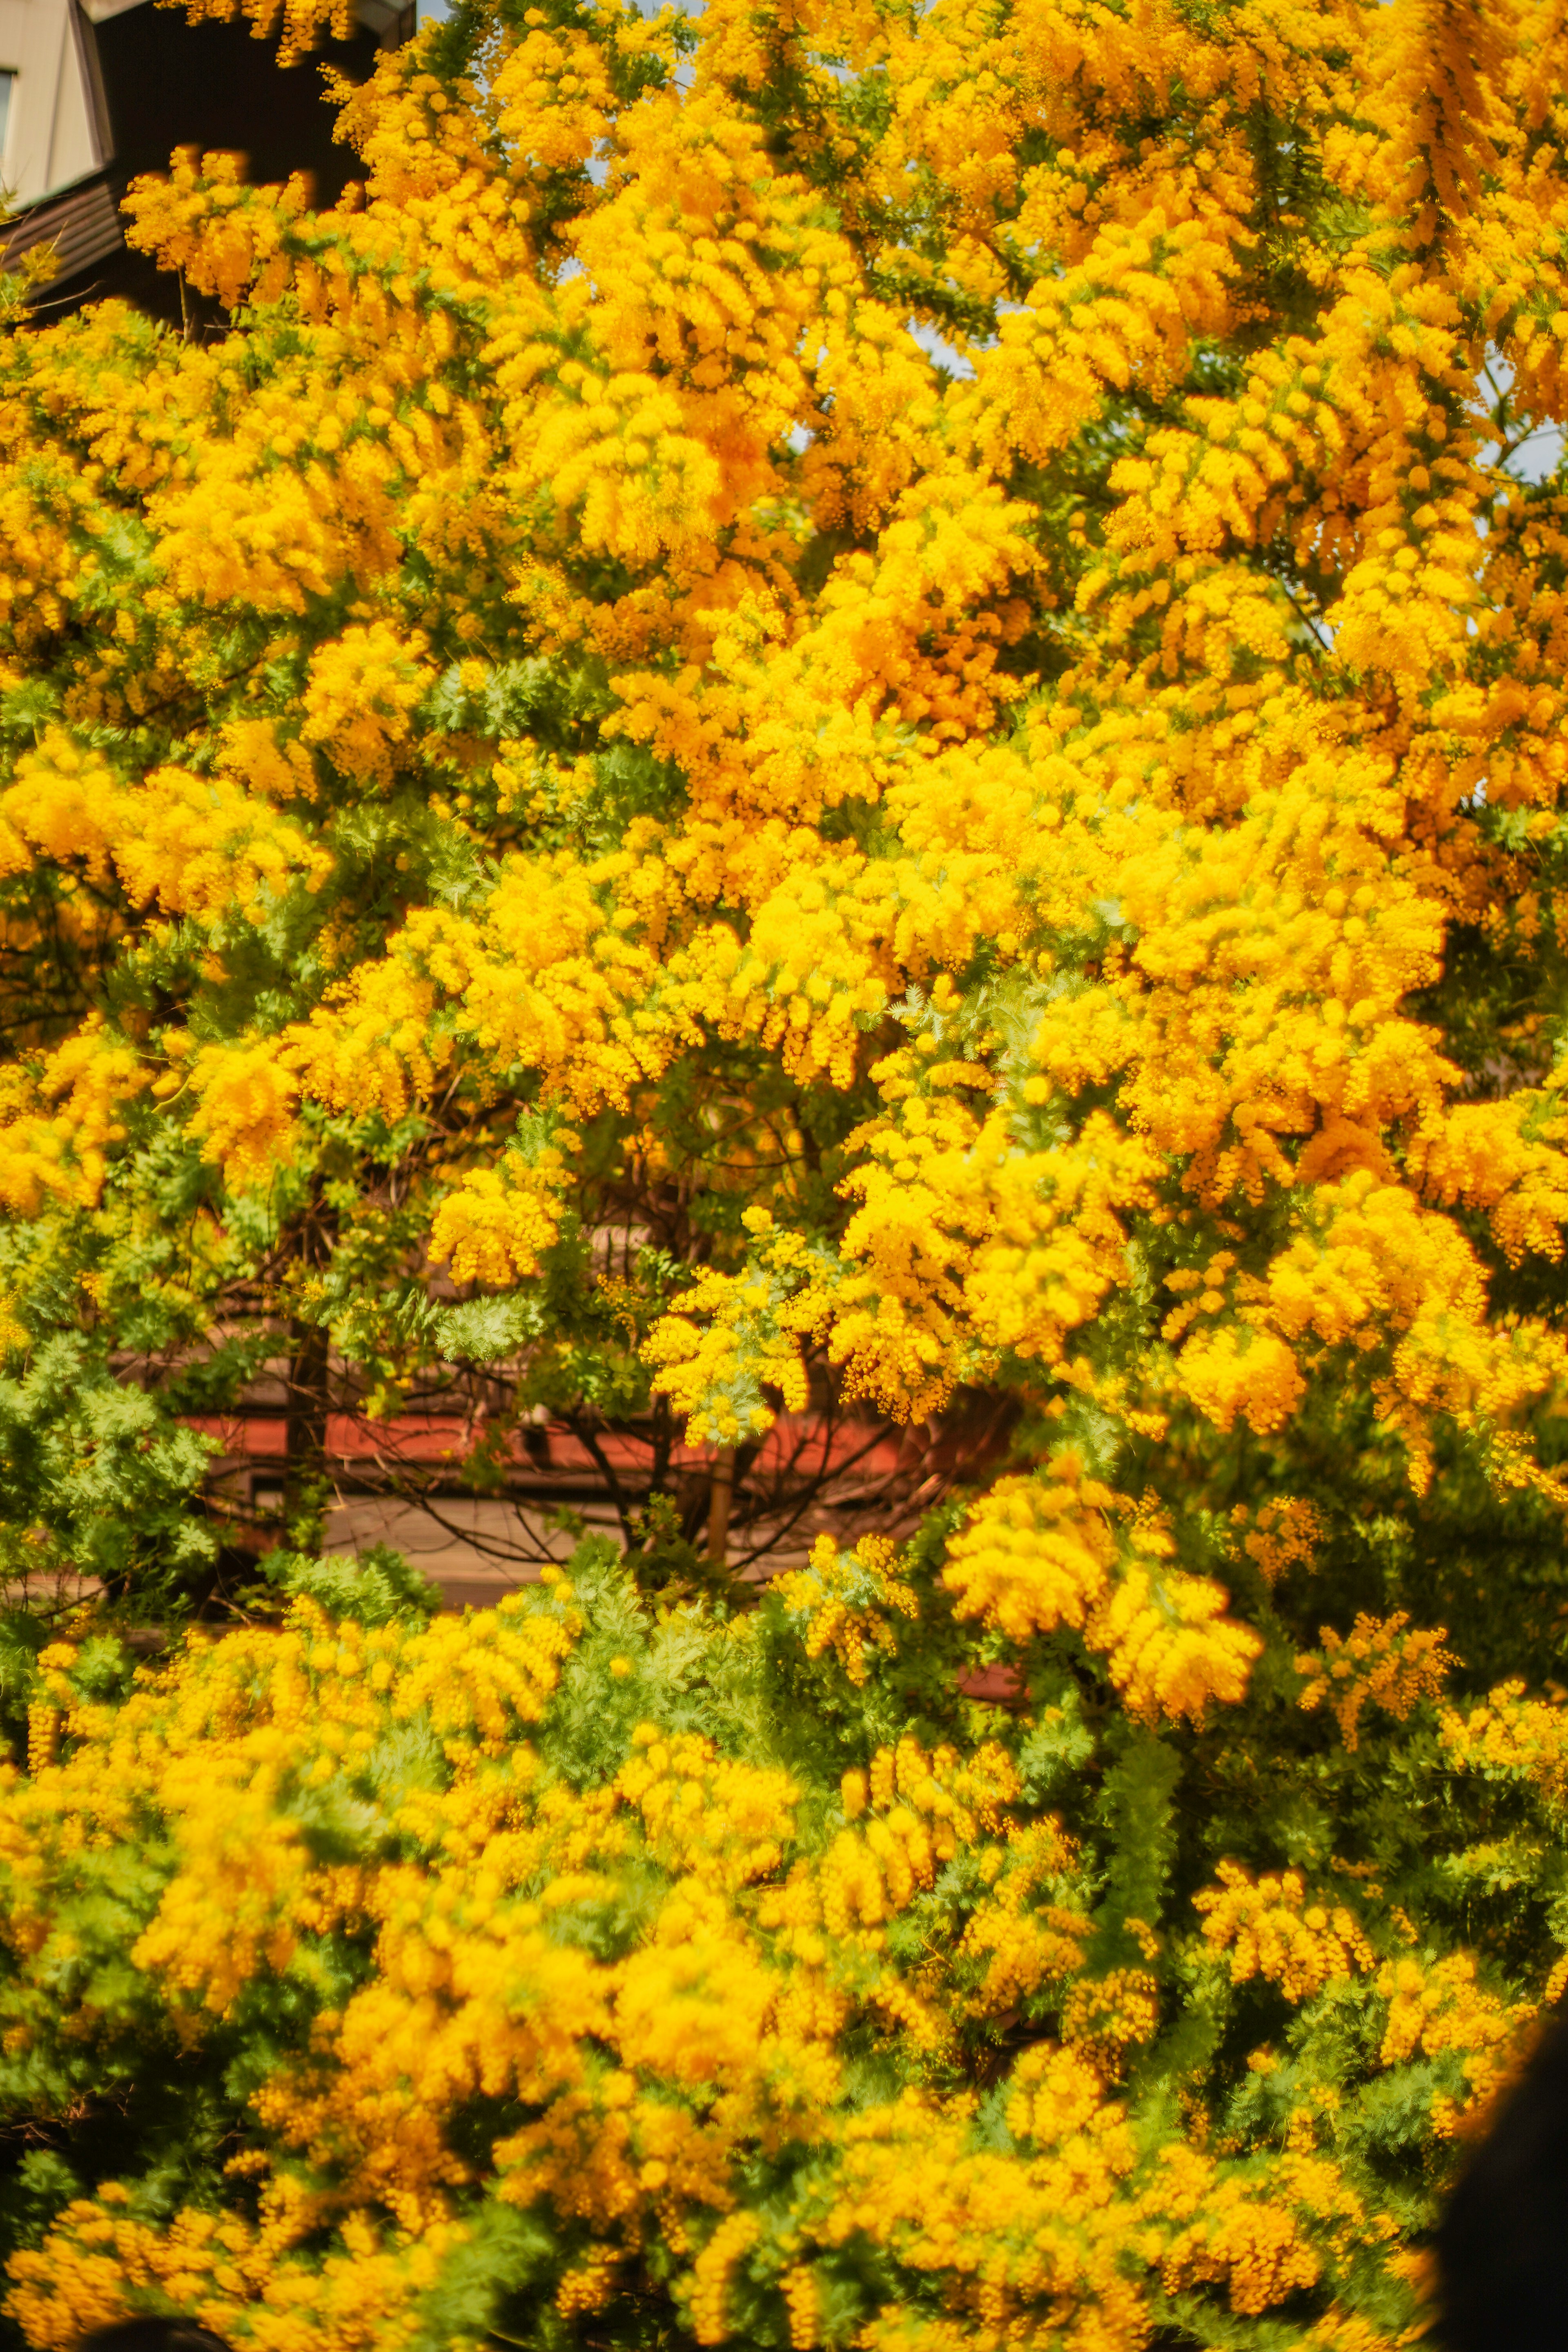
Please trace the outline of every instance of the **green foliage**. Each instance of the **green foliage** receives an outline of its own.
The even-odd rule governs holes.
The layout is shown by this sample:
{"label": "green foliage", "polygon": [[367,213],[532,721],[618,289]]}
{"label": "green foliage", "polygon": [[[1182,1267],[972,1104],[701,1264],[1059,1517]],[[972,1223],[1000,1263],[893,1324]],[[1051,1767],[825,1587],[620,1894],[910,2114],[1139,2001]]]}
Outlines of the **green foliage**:
{"label": "green foliage", "polygon": [[348,1618],[366,1626],[382,1625],[401,1615],[431,1615],[440,1604],[439,1591],[392,1547],[377,1543],[351,1555],[312,1558],[279,1549],[266,1556],[261,1565],[265,1580],[287,1596],[310,1598],[332,1616]]}

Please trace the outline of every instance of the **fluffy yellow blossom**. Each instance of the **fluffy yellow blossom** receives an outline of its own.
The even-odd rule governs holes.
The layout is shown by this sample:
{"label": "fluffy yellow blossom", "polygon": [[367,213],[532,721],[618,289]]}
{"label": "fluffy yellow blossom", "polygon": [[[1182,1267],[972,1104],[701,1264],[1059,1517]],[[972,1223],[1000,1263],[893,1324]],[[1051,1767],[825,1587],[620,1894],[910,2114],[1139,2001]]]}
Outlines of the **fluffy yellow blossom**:
{"label": "fluffy yellow blossom", "polygon": [[1232,1515],[1238,1528],[1247,1528],[1240,1538],[1243,1550],[1255,1560],[1270,1584],[1294,1566],[1310,1562],[1324,1531],[1322,1516],[1317,1506],[1299,1496],[1283,1496],[1262,1506],[1255,1514],[1249,1514],[1245,1506],[1237,1506]]}
{"label": "fluffy yellow blossom", "polygon": [[1509,2004],[1479,1982],[1475,1961],[1468,1956],[1456,1954],[1426,1969],[1415,1958],[1398,1958],[1380,1971],[1376,1989],[1388,2003],[1387,2024],[1379,2058],[1384,2065],[1401,2064],[1417,2052],[1433,2060],[1450,2051],[1459,2055],[1464,2085],[1464,2102],[1445,2099],[1434,2113],[1436,2129],[1446,2135],[1453,2130],[1464,2105],[1483,2101],[1502,2078],[1510,2047],[1529,2009]]}
{"label": "fluffy yellow blossom", "polygon": [[302,741],[321,744],[343,772],[364,782],[390,782],[395,749],[409,734],[409,714],[430,685],[429,667],[421,660],[424,643],[418,636],[401,646],[384,623],[366,626],[352,625],[339,640],[321,646],[312,659],[310,677],[303,695]]}
{"label": "fluffy yellow blossom", "polygon": [[1445,1748],[1459,1769],[1501,1779],[1516,1778],[1532,1782],[1559,1802],[1568,1791],[1568,1709],[1560,1699],[1527,1699],[1523,1680],[1511,1680],[1494,1688],[1484,1702],[1461,1714],[1458,1709],[1444,1709],[1438,1729]]}
{"label": "fluffy yellow blossom", "polygon": [[[450,1261],[454,1278],[508,1287],[537,1270],[540,1255],[556,1238],[561,1216],[560,1194],[568,1175],[563,1150],[552,1142],[529,1159],[520,1152],[510,1153],[499,1169],[474,1169],[439,1202],[432,1220],[430,1246],[433,1258]],[[563,1130],[562,1141],[570,1141],[570,1130]]]}
{"label": "fluffy yellow blossom", "polygon": [[965,1612],[983,1614],[1016,1641],[1064,1622],[1080,1627],[1109,1583],[1115,1546],[1103,1509],[1113,1500],[1109,1489],[1083,1477],[1076,1456],[1058,1456],[1049,1480],[1005,1481],[993,1488],[951,1548],[946,1579]]}
{"label": "fluffy yellow blossom", "polygon": [[893,1648],[896,1640],[889,1616],[914,1617],[919,1605],[912,1589],[891,1572],[896,1549],[887,1538],[862,1537],[851,1555],[842,1554],[829,1536],[816,1538],[807,1568],[781,1576],[775,1588],[787,1609],[805,1622],[807,1654],[816,1657],[831,1647],[853,1682],[866,1681],[868,1650]]}
{"label": "fluffy yellow blossom", "polygon": [[125,1136],[124,1109],[148,1085],[153,1073],[134,1048],[93,1017],[72,1037],[41,1060],[35,1074],[15,1066],[0,1076],[0,1202],[24,1215],[35,1213],[45,1202],[63,1197],[95,1202],[103,1184],[109,1150]]}
{"label": "fluffy yellow blossom", "polygon": [[196,1104],[188,1127],[205,1156],[222,1161],[227,1181],[237,1188],[250,1181],[265,1181],[276,1167],[287,1164],[293,1155],[298,1093],[291,1074],[269,1040],[202,1047],[188,1062],[188,1084]]}
{"label": "fluffy yellow blossom", "polygon": [[1105,1655],[1106,1669],[1133,1714],[1149,1719],[1201,1717],[1210,1701],[1239,1698],[1259,1643],[1248,1629],[1226,1619],[1225,1591],[1170,1565],[1171,1544],[1157,1527],[1135,1522],[1120,1543],[1108,1514],[1126,1501],[1083,1474],[1078,1456],[1069,1450],[1056,1454],[1048,1478],[1001,1481],[982,1502],[952,1546],[945,1578],[963,1615],[982,1615],[1019,1642],[1064,1623],[1082,1630],[1085,1644]]}
{"label": "fluffy yellow blossom", "polygon": [[1063,2035],[1068,2043],[1079,2047],[1104,2073],[1112,2074],[1126,2049],[1152,2040],[1159,2020],[1157,1981],[1145,1970],[1119,1970],[1101,1979],[1082,1979],[1075,1984],[1063,2008]]}
{"label": "fluffy yellow blossom", "polygon": [[1307,1712],[1327,1705],[1349,1749],[1357,1748],[1359,1718],[1369,1705],[1377,1706],[1403,1723],[1421,1698],[1438,1695],[1455,1661],[1443,1647],[1444,1631],[1409,1630],[1405,1612],[1380,1621],[1363,1612],[1346,1638],[1322,1628],[1322,1651],[1298,1654],[1296,1670],[1307,1678],[1299,1704]]}
{"label": "fluffy yellow blossom", "polygon": [[1195,1897],[1195,1906],[1204,1917],[1204,1937],[1215,1952],[1229,1954],[1229,1971],[1235,1982],[1258,1974],[1276,1984],[1294,2002],[1308,1999],[1331,1980],[1373,1966],[1373,1952],[1353,1916],[1344,1906],[1311,1900],[1301,1873],[1291,1871],[1253,1879],[1233,1862],[1220,1864],[1216,1885]]}

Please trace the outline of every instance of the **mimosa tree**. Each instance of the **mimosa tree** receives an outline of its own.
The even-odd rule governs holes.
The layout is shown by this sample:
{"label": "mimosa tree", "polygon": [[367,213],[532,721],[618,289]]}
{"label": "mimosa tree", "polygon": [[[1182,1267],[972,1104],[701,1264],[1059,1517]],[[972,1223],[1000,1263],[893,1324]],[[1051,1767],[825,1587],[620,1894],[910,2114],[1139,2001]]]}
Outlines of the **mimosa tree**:
{"label": "mimosa tree", "polygon": [[[1468,2124],[1568,1967],[1563,1075],[1568,506],[1552,465],[1568,400],[1568,41],[1553,7],[1165,0],[710,0],[700,15],[474,0],[340,97],[365,183],[336,213],[192,154],[131,197],[135,237],[232,322],[184,339],[109,304],[0,343],[0,798],[5,1577],[85,1573],[103,1593],[65,1628],[16,1613],[0,1674],[27,1734],[0,1816],[1,2095],[15,2131],[12,2317],[54,2352],[112,2310],[196,2306],[239,2347],[751,2341],[880,2351],[1393,2345],[1417,2313],[1421,2240]],[[600,1545],[499,1614],[425,1625],[385,1563],[355,1579],[306,1559],[331,1383],[386,1421],[459,1376],[490,1384],[477,1475],[538,1405],[647,1441],[624,1567]],[[778,1414],[910,1425],[964,1407],[991,1434],[910,1541],[824,1539],[761,1598],[709,1579],[669,1498],[681,1442],[742,1482]],[[285,1349],[294,1394],[292,1612],[132,1671],[119,1634],[138,1613],[174,1631],[216,1548],[198,1423]]]}

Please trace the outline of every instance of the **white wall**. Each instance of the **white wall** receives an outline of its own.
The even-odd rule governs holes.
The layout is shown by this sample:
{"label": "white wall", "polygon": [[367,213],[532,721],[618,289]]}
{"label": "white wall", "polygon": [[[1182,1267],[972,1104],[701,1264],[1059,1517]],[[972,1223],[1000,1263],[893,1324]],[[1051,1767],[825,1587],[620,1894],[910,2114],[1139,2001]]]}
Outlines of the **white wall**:
{"label": "white wall", "polygon": [[4,151],[0,155],[0,184],[13,202],[26,203],[58,189],[93,171],[102,160],[71,0],[0,0],[0,69],[14,72]]}

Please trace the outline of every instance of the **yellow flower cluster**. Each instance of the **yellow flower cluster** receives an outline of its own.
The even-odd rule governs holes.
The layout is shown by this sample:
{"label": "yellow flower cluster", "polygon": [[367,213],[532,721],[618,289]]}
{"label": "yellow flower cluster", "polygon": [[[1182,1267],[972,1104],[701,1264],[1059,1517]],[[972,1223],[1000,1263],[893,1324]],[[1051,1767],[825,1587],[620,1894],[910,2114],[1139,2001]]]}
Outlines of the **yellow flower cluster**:
{"label": "yellow flower cluster", "polygon": [[[1423,2080],[1439,2137],[1493,2084],[1534,2004],[1500,1995],[1464,1951],[1377,1960],[1360,1923],[1291,1872],[1255,1877],[1228,1862],[1188,1913],[1121,1923],[1136,1960],[1104,1963],[1098,1864],[1037,1802],[1004,1744],[925,1746],[910,1732],[827,1784],[791,1729],[801,1768],[727,1746],[689,1720],[706,1690],[730,1717],[784,1629],[808,1668],[816,1628],[781,1595],[770,1623],[639,1613],[617,1575],[588,1558],[483,1614],[363,1626],[300,1600],[281,1627],[195,1637],[116,1698],[93,1697],[90,1644],[57,1641],[38,1659],[42,1738],[22,1772],[0,1766],[0,1933],[9,1958],[2,2063],[90,2060],[110,1979],[71,1973],[113,1885],[121,1939],[111,1995],[196,2073],[249,2049],[220,2194],[172,2214],[149,2212],[135,2181],[109,2179],[61,2207],[44,2243],[12,2259],[8,2311],[37,2352],[68,2352],[86,2326],[171,2305],[261,2352],[359,2352],[458,2305],[498,2243],[535,2245],[529,2291],[564,2317],[621,2311],[657,2246],[682,2325],[700,2343],[732,2341],[761,2322],[813,2352],[850,2306],[868,2342],[1143,2342],[1173,2298],[1215,2295],[1235,2315],[1272,2314],[1389,2246],[1397,2230],[1334,2133],[1344,2080],[1293,2110],[1267,2168],[1164,2099],[1141,2108],[1131,2085],[1161,2051],[1166,1952],[1223,1960],[1222,1983],[1363,2003],[1368,2079]],[[952,2080],[970,2035],[994,2048],[1022,2013],[1058,2021],[1005,2056],[988,2121]],[[627,1649],[638,1681],[675,1718],[628,1708]]]}
{"label": "yellow flower cluster", "polygon": [[303,696],[302,742],[321,744],[343,773],[360,782],[387,783],[392,778],[395,750],[409,736],[412,712],[433,681],[428,665],[423,662],[424,640],[417,635],[403,645],[384,621],[366,625],[355,625],[315,650]]}
{"label": "yellow flower cluster", "polygon": [[173,1092],[184,1077],[195,1102],[186,1128],[205,1158],[220,1161],[226,1182],[237,1191],[268,1180],[277,1169],[289,1165],[296,1150],[298,1091],[291,1074],[268,1042],[256,1039],[205,1045],[191,1055],[187,1038],[167,1045],[176,1069],[158,1084]]}
{"label": "yellow flower cluster", "polygon": [[222,777],[200,777],[171,766],[156,767],[133,789],[123,786],[100,753],[82,748],[60,729],[48,729],[39,748],[17,757],[15,780],[0,796],[0,875],[31,872],[36,863],[79,867],[89,883],[103,884],[113,872],[134,907],[156,906],[212,926],[237,910],[255,924],[299,877],[310,888],[320,887],[332,864],[325,850],[267,803]]}
{"label": "yellow flower cluster", "polygon": [[[395,1108],[468,1055],[534,1066],[585,1115],[662,1070],[710,1024],[840,1090],[856,1082],[859,1032],[916,984],[938,1017],[876,1075],[882,1108],[861,1130],[837,1280],[813,1298],[823,1338],[862,1393],[916,1414],[1002,1357],[1053,1370],[1125,1278],[1128,1217],[1148,1209],[1163,1168],[1209,1210],[1279,1187],[1300,1202],[1275,1258],[1187,1301],[1175,1385],[1222,1427],[1284,1428],[1326,1354],[1347,1343],[1388,1359],[1381,1392],[1422,1476],[1434,1411],[1493,1424],[1562,1376],[1559,1349],[1541,1331],[1490,1334],[1473,1256],[1447,1212],[1479,1207],[1510,1255],[1554,1247],[1567,1192],[1544,1097],[1454,1103],[1439,1042],[1400,1011],[1437,970],[1448,898],[1486,887],[1482,853],[1406,852],[1394,778],[1404,739],[1363,734],[1349,706],[1330,730],[1279,597],[1237,553],[1279,529],[1343,552],[1343,658],[1442,680],[1454,729],[1515,761],[1508,694],[1462,717],[1479,478],[1474,446],[1427,412],[1377,444],[1386,341],[1440,374],[1458,329],[1420,273],[1320,257],[1321,333],[1258,353],[1236,391],[1200,393],[1114,469],[1117,503],[1073,603],[1104,637],[1008,740],[985,740],[1013,686],[997,669],[1041,562],[997,469],[1060,453],[1122,391],[1179,383],[1195,343],[1233,331],[1228,254],[1252,169],[1227,114],[1253,67],[1204,48],[1209,145],[1117,173],[1099,130],[1024,171],[1016,144],[1047,56],[1110,67],[1055,12],[987,34],[978,80],[958,11],[909,36],[856,19],[848,47],[908,88],[863,163],[868,189],[934,170],[972,203],[1016,207],[1008,249],[1029,282],[945,383],[726,90],[751,38],[726,10],[703,22],[690,88],[671,81],[669,34],[607,11],[595,31],[526,23],[502,47],[484,129],[473,100],[409,56],[348,106],[371,171],[367,204],[312,225],[298,191],[247,190],[229,159],[191,159],[135,198],[140,239],[229,302],[289,293],[306,320],[289,367],[239,407],[216,353],[171,361],[174,410],[225,418],[178,458],[151,415],[101,413],[98,446],[150,467],[163,572],[209,609],[234,593],[297,615],[305,593],[388,575],[401,533],[437,572],[496,546],[562,647],[584,642],[616,667],[614,731],[683,772],[689,807],[606,860],[520,852],[473,911],[417,912],[279,1056],[320,1101]],[[285,750],[256,751],[277,780],[315,746],[344,788],[381,791],[416,757],[436,673],[428,627],[365,598],[307,657]],[[1038,993],[1015,1062],[942,1042],[959,969],[982,940]],[[159,771],[139,791],[168,807],[125,870],[127,889],[167,903],[176,868],[203,910],[257,886],[192,854],[184,784]],[[1346,142],[1323,84],[1287,43],[1268,63],[1320,114],[1337,168],[1367,191],[1402,187],[1408,121],[1391,114],[1375,171]],[[871,531],[811,597],[793,576],[805,514]],[[726,1437],[749,1420],[696,1342],[679,1383],[681,1410]],[[479,289],[493,387],[452,388],[453,308]],[[609,554],[642,583],[607,604],[572,583],[569,544]],[[819,820],[850,795],[887,813],[886,852],[822,835]],[[931,281],[994,304],[1003,283],[964,234]],[[1061,946],[1089,908],[1114,910],[1111,953],[1080,969]],[[1162,83],[1168,35],[1151,20],[1115,72]],[[466,1246],[487,1280],[531,1262],[538,1235]],[[1047,1133],[1049,1105],[1113,1080],[1118,1102]],[[215,807],[203,836],[230,858],[243,812]],[[324,853],[272,827],[268,854],[309,867]],[[247,1170],[287,1129],[261,1119],[234,1164]],[[619,159],[597,194],[585,169],[605,142]],[[764,1388],[788,1378],[783,1344],[755,1371]]]}
{"label": "yellow flower cluster", "polygon": [[[165,1884],[130,1958],[201,2046],[201,2013],[232,2018],[248,1988],[268,1976],[315,1983],[334,1935],[371,1934],[376,1968],[347,1999],[322,2008],[307,2050],[268,2069],[251,2103],[266,2137],[241,2168],[262,2179],[259,2224],[191,2210],[160,2232],[127,2217],[115,2184],[63,2213],[45,2252],[16,2263],[11,2308],[35,2344],[64,2349],[83,2326],[160,2291],[240,2344],[360,2346],[413,2305],[467,2234],[452,2201],[467,2173],[443,2137],[444,2116],[472,2095],[519,2096],[539,2115],[495,2142],[496,2192],[503,2201],[587,2222],[599,2250],[561,2276],[560,2310],[596,2308],[654,2217],[672,2245],[690,2250],[689,2313],[701,2341],[726,2335],[725,2283],[763,2225],[734,2204],[734,2168],[752,2140],[818,2141],[842,2086],[836,2038],[864,2004],[912,2031],[937,2030],[924,2002],[884,1960],[865,1873],[895,1908],[931,1884],[934,1864],[976,1844],[999,1855],[1017,1781],[999,1752],[883,1750],[846,1805],[858,1819],[826,1851],[819,1886],[784,1865],[801,1792],[784,1772],[721,1757],[708,1738],[637,1724],[614,1781],[578,1795],[548,1777],[528,1741],[584,1629],[571,1586],[552,1571],[533,1596],[483,1617],[364,1630],[300,1602],[284,1630],[197,1643],[116,1709],[74,1695],[75,1647],[58,1643],[42,1661],[70,1755],[10,1776],[0,1863],[8,1876],[5,1938],[34,1980],[31,2034],[43,2030],[48,1975],[70,1942],[52,1907],[82,1840],[136,1840],[154,1806],[170,1838]],[[607,1959],[578,1930],[623,1901],[626,1870],[657,1874],[650,1934]],[[339,2187],[302,2188],[289,2150],[334,2168]],[[421,1738],[447,1759],[445,1784],[419,1763]],[[318,2264],[307,2248],[326,2226],[342,2250]],[[357,1857],[321,1850],[331,1822]],[[796,2284],[796,2329],[813,2305]]]}
{"label": "yellow flower cluster", "polygon": [[1322,1515],[1316,1505],[1296,1496],[1284,1496],[1265,1504],[1249,1515],[1245,1506],[1237,1506],[1231,1516],[1238,1529],[1247,1528],[1240,1538],[1243,1551],[1256,1561],[1266,1580],[1272,1584],[1293,1566],[1310,1563],[1325,1531]]}
{"label": "yellow flower cluster", "polygon": [[500,1167],[473,1169],[440,1200],[431,1222],[430,1252],[436,1261],[449,1261],[455,1280],[478,1281],[500,1288],[510,1287],[537,1270],[541,1253],[557,1237],[561,1214],[561,1195],[570,1173],[566,1154],[577,1139],[565,1129],[531,1158],[519,1151],[510,1152]]}
{"label": "yellow flower cluster", "polygon": [[1078,2046],[1107,2077],[1115,2074],[1127,2049],[1152,2041],[1160,2015],[1157,1981],[1146,1969],[1118,1970],[1100,1980],[1082,1980],[1075,1984],[1063,2006],[1062,2031],[1066,2042]]}
{"label": "yellow flower cluster", "polygon": [[315,2339],[359,2352],[384,2339],[390,2326],[411,2326],[423,2294],[438,2277],[443,2255],[463,2241],[461,2228],[433,2226],[411,2244],[356,2216],[342,2226],[341,2247],[309,2274],[288,2260],[319,2218],[319,2201],[286,2179],[263,2190],[261,2221],[185,2209],[163,2233],[129,2216],[126,2190],[113,2181],[66,2209],[45,2252],[24,2252],[13,2265],[12,2315],[39,2352],[68,2352],[83,2333],[131,2315],[150,2302],[206,2315],[204,2325],[231,2325],[241,2310],[254,2313],[247,2339],[271,2352],[289,2352]]}
{"label": "yellow flower cluster", "polygon": [[642,1352],[657,1369],[653,1386],[687,1416],[687,1443],[727,1443],[767,1430],[774,1419],[763,1391],[771,1388],[788,1412],[800,1412],[808,1402],[809,1382],[802,1349],[802,1339],[820,1330],[826,1319],[833,1270],[798,1233],[774,1231],[772,1212],[755,1205],[742,1212],[742,1223],[753,1238],[757,1259],[736,1275],[715,1270],[700,1273],[681,1303],[685,1311],[662,1318]]}
{"label": "yellow flower cluster", "polygon": [[[1510,2005],[1478,1981],[1475,1961],[1467,1954],[1455,1954],[1426,1966],[1412,1957],[1394,1961],[1379,1972],[1377,1990],[1388,2002],[1387,2023],[1379,2061],[1388,2066],[1402,2064],[1416,2053],[1434,2060],[1451,2051],[1460,2055],[1465,2106],[1481,2104],[1501,2081],[1521,2026],[1530,2015],[1526,2005]],[[1445,2097],[1435,2109],[1434,2126],[1441,2137],[1452,2132],[1461,2111],[1461,2103]]]}
{"label": "yellow flower cluster", "polygon": [[1211,1701],[1233,1702],[1241,1697],[1260,1644],[1256,1634],[1226,1616],[1227,1597],[1221,1587],[1171,1566],[1171,1538],[1155,1522],[1134,1517],[1120,1542],[1109,1514],[1126,1501],[1085,1475],[1070,1447],[1054,1455],[1049,1478],[1002,1479],[976,1506],[965,1528],[952,1543],[944,1577],[962,1616],[979,1615],[1019,1643],[1064,1624],[1081,1630],[1086,1646],[1103,1654],[1107,1672],[1131,1714],[1146,1720],[1201,1719]]}
{"label": "yellow flower cluster", "polygon": [[60,1198],[96,1202],[102,1187],[110,1149],[124,1138],[123,1107],[147,1087],[153,1074],[132,1045],[94,1017],[42,1060],[34,1074],[14,1064],[0,1075],[0,1202],[26,1217]]}
{"label": "yellow flower cluster", "polygon": [[897,1642],[889,1617],[918,1615],[918,1600],[912,1589],[891,1572],[897,1547],[887,1538],[862,1537],[851,1554],[842,1552],[829,1535],[816,1539],[807,1568],[779,1576],[774,1587],[790,1613],[804,1622],[807,1655],[816,1658],[831,1647],[853,1683],[864,1684],[868,1671],[868,1651],[892,1649]]}
{"label": "yellow flower cluster", "polygon": [[1523,1681],[1515,1679],[1494,1687],[1487,1700],[1464,1713],[1446,1708],[1439,1719],[1439,1736],[1447,1752],[1459,1769],[1499,1779],[1515,1778],[1534,1783],[1558,1802],[1568,1795],[1568,1707],[1559,1699],[1527,1698]]}
{"label": "yellow flower cluster", "polygon": [[1293,1870],[1254,1879],[1237,1864],[1226,1861],[1219,1865],[1216,1885],[1200,1893],[1194,1901],[1204,1920],[1203,1936],[1215,1953],[1228,1953],[1231,1979],[1237,1983],[1256,1975],[1278,1985],[1289,2000],[1298,2003],[1313,1996],[1327,1983],[1372,1966],[1373,1954],[1354,1917],[1345,1907],[1311,1900],[1301,1874]]}
{"label": "yellow flower cluster", "polygon": [[1353,1750],[1359,1746],[1358,1724],[1364,1708],[1374,1704],[1403,1723],[1421,1699],[1438,1696],[1456,1660],[1444,1649],[1445,1630],[1409,1630],[1409,1617],[1401,1611],[1384,1621],[1360,1613],[1349,1635],[1342,1638],[1329,1628],[1321,1629],[1322,1651],[1298,1654],[1296,1671],[1307,1678],[1299,1704],[1307,1713],[1327,1705],[1347,1748]]}

